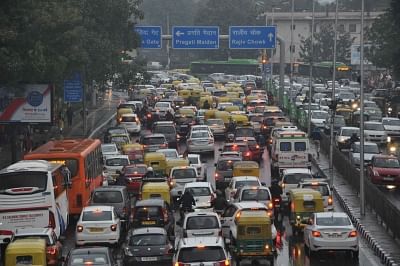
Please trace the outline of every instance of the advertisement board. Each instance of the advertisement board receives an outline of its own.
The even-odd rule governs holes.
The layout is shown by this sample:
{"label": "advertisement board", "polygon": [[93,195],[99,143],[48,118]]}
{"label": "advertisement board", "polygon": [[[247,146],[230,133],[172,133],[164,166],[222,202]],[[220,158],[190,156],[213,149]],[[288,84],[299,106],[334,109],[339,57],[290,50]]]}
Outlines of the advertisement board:
{"label": "advertisement board", "polygon": [[0,124],[25,123],[52,123],[52,100],[53,86],[45,84],[26,84],[16,88],[0,88]]}

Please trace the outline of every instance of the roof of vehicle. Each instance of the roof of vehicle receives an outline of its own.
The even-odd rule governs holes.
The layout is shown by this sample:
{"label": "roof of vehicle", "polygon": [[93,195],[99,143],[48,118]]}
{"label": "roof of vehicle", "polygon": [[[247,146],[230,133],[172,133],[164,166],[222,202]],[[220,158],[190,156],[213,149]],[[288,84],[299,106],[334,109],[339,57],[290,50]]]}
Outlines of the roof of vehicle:
{"label": "roof of vehicle", "polygon": [[264,186],[252,186],[246,185],[239,188],[240,193],[241,193],[246,190],[265,190],[270,191],[268,187]]}
{"label": "roof of vehicle", "polygon": [[199,237],[185,238],[181,238],[179,245],[180,248],[189,248],[201,246],[216,246],[224,248],[224,242],[222,237],[212,237],[208,236],[210,237]]}
{"label": "roof of vehicle", "polygon": [[61,164],[51,163],[50,162],[43,160],[21,160],[7,167],[0,170],[0,174],[7,173],[23,171],[36,172],[44,172],[51,171],[61,166],[59,165]]}
{"label": "roof of vehicle", "polygon": [[[364,146],[367,146],[365,145],[370,146],[378,146],[378,144],[377,143],[364,141]],[[360,146],[360,142],[354,142],[354,145]]]}
{"label": "roof of vehicle", "polygon": [[219,221],[219,219],[218,214],[214,212],[204,211],[197,211],[195,212],[191,212],[185,215],[185,220],[187,216],[188,217],[194,217],[203,216],[201,217],[208,216],[214,216],[218,218]]}
{"label": "roof of vehicle", "polygon": [[134,113],[126,113],[122,114],[122,117],[136,117],[138,116]]}
{"label": "roof of vehicle", "polygon": [[308,200],[311,200],[315,198],[322,198],[322,196],[320,192],[313,189],[307,188],[295,188],[297,189],[292,189],[288,192],[295,198],[293,199],[301,199],[306,200],[305,196],[308,195],[310,195],[310,199]]}
{"label": "roof of vehicle", "polygon": [[105,211],[113,211],[114,207],[112,206],[100,205],[96,205],[98,206],[87,206],[83,208],[82,212],[85,211],[85,212],[98,211],[98,210]]}
{"label": "roof of vehicle", "polygon": [[237,142],[245,142],[249,140],[257,140],[253,137],[236,137],[235,140]]}
{"label": "roof of vehicle", "polygon": [[[174,122],[172,121],[157,121],[152,125],[156,126],[157,125],[166,126],[166,125],[170,126],[174,126]],[[156,135],[155,133],[154,135]]]}
{"label": "roof of vehicle", "polygon": [[287,168],[289,169],[284,169],[283,171],[283,175],[288,174],[289,174],[306,173],[311,174],[311,170],[307,168]]}
{"label": "roof of vehicle", "polygon": [[[154,199],[149,199],[141,200],[136,202],[136,206],[135,207],[152,206],[164,206],[164,200],[156,198],[152,198]],[[156,182],[155,184],[157,184]]]}
{"label": "roof of vehicle", "polygon": [[52,233],[53,229],[49,228],[18,228],[20,229],[16,229],[14,236],[32,236],[45,235],[49,235]]}
{"label": "roof of vehicle", "polygon": [[380,154],[378,155],[374,155],[373,158],[388,159],[398,159],[396,156],[384,154]]}
{"label": "roof of vehicle", "polygon": [[189,154],[187,155],[188,159],[190,157],[196,158],[200,158],[200,155],[198,154]]}
{"label": "roof of vehicle", "polygon": [[383,116],[382,121],[385,120],[400,120],[399,118],[395,117],[384,117]]}
{"label": "roof of vehicle", "polygon": [[155,151],[158,153],[163,153],[174,152],[178,153],[176,149],[168,148],[166,149],[159,149]]}
{"label": "roof of vehicle", "polygon": [[255,176],[234,176],[236,177],[232,177],[232,181],[238,182],[239,181],[254,180],[260,181],[259,180],[259,178]]}
{"label": "roof of vehicle", "polygon": [[259,164],[255,161],[241,161],[239,162],[235,162],[234,165],[235,168],[257,168],[257,169],[259,168]]}
{"label": "roof of vehicle", "polygon": [[131,236],[135,235],[152,234],[160,234],[167,235],[167,233],[165,229],[161,227],[145,227],[141,228],[138,228],[131,231],[130,234]]}
{"label": "roof of vehicle", "polygon": [[357,127],[344,126],[340,128],[342,129],[341,130],[345,129],[358,130],[360,129]]}
{"label": "roof of vehicle", "polygon": [[382,122],[376,121],[368,121],[364,122],[364,124],[382,124]]}
{"label": "roof of vehicle", "polygon": [[171,172],[175,170],[181,170],[188,169],[192,169],[196,170],[196,167],[192,166],[176,166],[172,168],[171,171]]}
{"label": "roof of vehicle", "polygon": [[208,187],[206,188],[210,187],[210,183],[208,182],[192,182],[190,183],[186,183],[184,188],[202,187]]}
{"label": "roof of vehicle", "polygon": [[315,216],[322,217],[347,217],[348,219],[348,215],[346,213],[342,212],[338,212],[334,211],[336,212],[320,212],[314,213]]}
{"label": "roof of vehicle", "polygon": [[71,249],[70,253],[73,254],[91,254],[91,253],[95,254],[100,252],[104,253],[108,253],[109,249],[108,247],[79,247]]}
{"label": "roof of vehicle", "polygon": [[240,157],[240,153],[235,151],[224,151],[226,152],[221,152],[220,155],[220,157],[228,158],[229,156],[233,157],[237,158],[235,157]]}
{"label": "roof of vehicle", "polygon": [[143,138],[161,138],[159,137],[165,138],[165,135],[164,134],[156,133],[154,134],[144,135]]}
{"label": "roof of vehicle", "polygon": [[224,147],[235,146],[235,145],[238,146],[247,146],[247,143],[241,142],[236,142],[232,143],[226,143],[225,142]]}
{"label": "roof of vehicle", "polygon": [[104,144],[101,144],[101,147],[105,147],[112,146],[116,148],[117,147],[115,143],[108,143]]}
{"label": "roof of vehicle", "polygon": [[236,206],[240,209],[257,210],[255,209],[266,210],[269,209],[262,203],[254,201],[245,201],[241,202],[236,202],[232,204]]}
{"label": "roof of vehicle", "polygon": [[124,186],[111,185],[109,186],[103,186],[95,188],[93,192],[100,191],[121,191],[126,190],[126,187]]}
{"label": "roof of vehicle", "polygon": [[46,248],[46,243],[44,239],[38,238],[27,238],[25,239],[18,239],[14,241],[9,244],[7,249],[7,253],[15,254],[18,250],[22,250],[25,252],[28,250]]}
{"label": "roof of vehicle", "polygon": [[129,156],[127,155],[117,154],[114,154],[110,155],[106,155],[105,157],[106,161],[108,159],[116,158],[129,159]]}
{"label": "roof of vehicle", "polygon": [[327,185],[329,186],[328,180],[326,179],[321,179],[323,180],[317,179],[304,179],[299,182],[299,185],[305,184],[320,185]]}

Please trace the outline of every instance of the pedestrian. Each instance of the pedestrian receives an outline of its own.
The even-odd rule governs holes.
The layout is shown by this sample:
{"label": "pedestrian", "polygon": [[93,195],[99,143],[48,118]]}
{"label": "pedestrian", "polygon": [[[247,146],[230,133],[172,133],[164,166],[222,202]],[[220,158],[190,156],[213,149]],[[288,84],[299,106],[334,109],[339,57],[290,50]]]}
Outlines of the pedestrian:
{"label": "pedestrian", "polygon": [[71,105],[68,105],[67,111],[67,115],[68,125],[70,128],[72,125],[73,111]]}

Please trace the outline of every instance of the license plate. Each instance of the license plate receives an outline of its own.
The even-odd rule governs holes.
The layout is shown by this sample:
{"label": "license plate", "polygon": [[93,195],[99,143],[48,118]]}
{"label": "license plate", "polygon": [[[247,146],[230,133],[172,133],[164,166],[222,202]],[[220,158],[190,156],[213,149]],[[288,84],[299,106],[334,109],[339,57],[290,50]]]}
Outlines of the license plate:
{"label": "license plate", "polygon": [[231,178],[230,177],[226,177],[225,176],[224,181],[231,181]]}
{"label": "license plate", "polygon": [[103,228],[90,228],[90,232],[95,232],[95,233],[99,232],[103,232]]}
{"label": "license plate", "polygon": [[386,181],[394,181],[394,178],[392,177],[384,177],[383,180]]}
{"label": "license plate", "polygon": [[142,256],[141,261],[157,261],[157,257],[143,257]]}
{"label": "license plate", "polygon": [[142,224],[145,225],[154,225],[157,223],[154,221],[142,221]]}
{"label": "license plate", "polygon": [[329,236],[333,238],[337,238],[341,237],[341,235],[336,233],[333,234]]}

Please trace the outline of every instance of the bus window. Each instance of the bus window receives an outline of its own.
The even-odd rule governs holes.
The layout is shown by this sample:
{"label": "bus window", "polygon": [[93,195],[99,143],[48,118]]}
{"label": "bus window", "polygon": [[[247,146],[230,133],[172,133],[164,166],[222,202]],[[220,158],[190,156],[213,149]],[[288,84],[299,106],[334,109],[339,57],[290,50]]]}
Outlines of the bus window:
{"label": "bus window", "polygon": [[291,151],[291,142],[280,142],[280,151]]}

